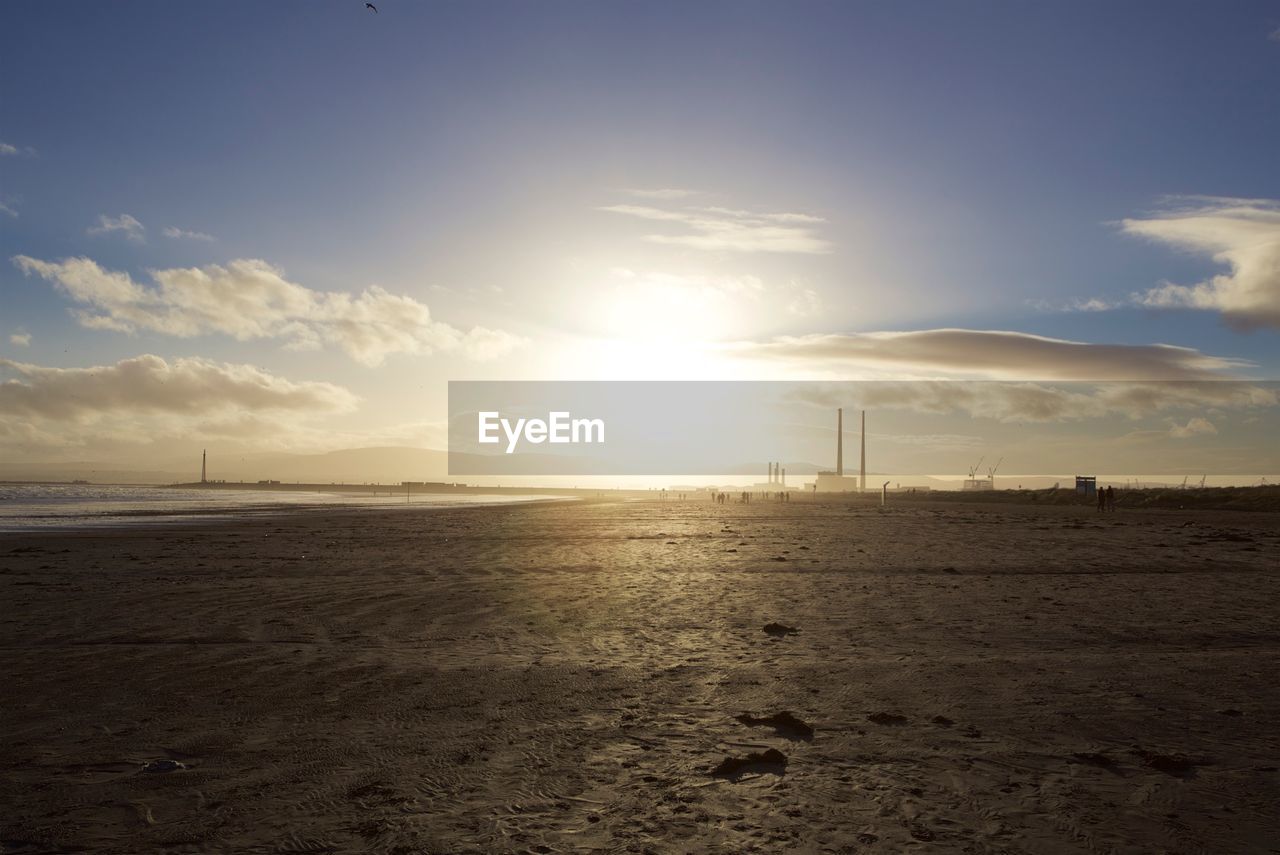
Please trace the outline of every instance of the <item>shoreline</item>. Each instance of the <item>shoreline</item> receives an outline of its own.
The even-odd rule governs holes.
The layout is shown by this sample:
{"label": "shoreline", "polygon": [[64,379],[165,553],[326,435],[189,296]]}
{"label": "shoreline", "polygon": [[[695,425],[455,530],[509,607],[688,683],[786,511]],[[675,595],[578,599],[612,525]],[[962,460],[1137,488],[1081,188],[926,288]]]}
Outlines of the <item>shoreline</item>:
{"label": "shoreline", "polygon": [[419,497],[417,502],[368,504],[338,501],[306,503],[290,502],[168,508],[139,508],[99,511],[88,514],[43,513],[11,518],[0,517],[0,537],[44,532],[59,534],[126,529],[152,529],[163,531],[199,524],[218,525],[297,514],[306,515],[327,513],[365,514],[374,511],[401,512],[408,510],[456,509],[477,508],[563,501],[582,501],[571,497],[541,496],[497,496],[493,501],[432,503],[430,499]]}
{"label": "shoreline", "polygon": [[[565,505],[649,505],[663,509],[691,509],[714,504],[707,500],[660,500],[651,496],[644,498],[549,496],[532,496],[522,499],[514,497],[479,503],[433,504],[428,501],[400,504],[367,504],[332,502],[308,504],[289,503],[169,510],[137,510],[106,514],[101,522],[82,519],[63,525],[52,524],[6,528],[0,518],[0,542],[44,535],[52,537],[120,533],[196,533],[205,528],[218,528],[239,523],[283,521],[321,521],[331,525],[359,525],[362,518],[382,514],[396,515],[417,512],[425,515],[496,508]],[[773,500],[757,499],[746,505],[732,502],[723,507],[749,510],[782,508],[819,514],[835,510],[883,516],[901,515],[921,511],[943,511],[982,515],[1003,512],[1032,514],[1040,512],[1087,520],[1179,518],[1193,523],[1199,514],[1224,514],[1227,521],[1237,515],[1280,515],[1276,509],[1212,504],[1202,507],[1184,507],[1159,504],[1120,507],[1115,511],[1098,513],[1093,503],[1016,501],[1011,496],[993,500],[958,498],[916,498],[880,505],[878,497],[853,494],[831,494],[814,501],[794,499],[791,504],[780,504]]]}

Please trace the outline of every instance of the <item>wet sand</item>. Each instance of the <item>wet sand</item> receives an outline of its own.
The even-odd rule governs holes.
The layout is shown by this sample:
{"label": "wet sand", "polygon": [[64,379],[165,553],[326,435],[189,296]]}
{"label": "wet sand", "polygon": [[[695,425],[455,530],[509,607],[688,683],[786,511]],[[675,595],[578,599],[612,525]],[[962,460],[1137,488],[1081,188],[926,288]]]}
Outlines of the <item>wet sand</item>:
{"label": "wet sand", "polygon": [[921,505],[882,511],[841,505],[632,502],[384,512],[308,512],[243,523],[111,532],[0,536],[0,852],[691,852],[1240,853],[1280,851],[1280,549],[1280,513],[1133,511],[1101,516],[1088,507]]}

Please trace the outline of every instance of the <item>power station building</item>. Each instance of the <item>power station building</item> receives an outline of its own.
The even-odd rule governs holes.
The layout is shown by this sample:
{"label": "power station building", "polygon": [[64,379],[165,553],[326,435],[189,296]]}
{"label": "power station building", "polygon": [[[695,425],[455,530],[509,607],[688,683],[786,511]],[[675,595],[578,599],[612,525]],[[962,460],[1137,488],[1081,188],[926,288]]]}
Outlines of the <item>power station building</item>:
{"label": "power station building", "polygon": [[866,486],[866,427],[865,410],[861,414],[861,448],[859,474],[856,476],[844,474],[843,456],[843,408],[837,409],[837,432],[836,465],[835,470],[819,472],[814,483],[815,492],[865,492]]}
{"label": "power station building", "polygon": [[786,470],[780,463],[768,462],[768,474],[766,482],[758,482],[751,485],[748,489],[754,492],[783,492],[788,491],[786,480]]}

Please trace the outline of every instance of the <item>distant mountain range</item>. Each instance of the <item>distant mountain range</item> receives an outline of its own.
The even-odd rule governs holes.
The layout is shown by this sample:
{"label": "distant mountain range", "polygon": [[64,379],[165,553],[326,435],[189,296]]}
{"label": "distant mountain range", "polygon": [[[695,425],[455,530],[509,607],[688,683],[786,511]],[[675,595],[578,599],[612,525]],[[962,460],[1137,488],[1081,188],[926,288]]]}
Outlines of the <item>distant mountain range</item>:
{"label": "distant mountain range", "polygon": [[[327,484],[399,484],[404,481],[452,481],[478,484],[547,482],[551,486],[590,473],[582,461],[544,455],[539,461],[543,475],[505,476],[496,470],[494,458],[472,458],[466,475],[448,475],[448,454],[445,450],[394,446],[347,449],[317,454],[257,453],[222,454],[211,450],[208,462],[208,479],[254,483],[267,480]],[[198,454],[153,461],[146,465],[128,466],[112,461],[37,461],[13,459],[0,461],[0,481],[61,481],[84,480],[96,483],[157,484],[199,481],[201,460]],[[884,480],[891,477],[896,485],[948,490],[959,489],[959,482],[920,475],[885,475],[871,471],[867,475],[868,488],[877,491]],[[685,483],[695,475],[716,474],[760,483],[766,481],[766,462],[746,462],[715,473],[670,474],[670,483]],[[997,489],[1044,489],[1060,482],[1065,487],[1072,485],[1069,478],[1058,476],[1009,475],[997,477]],[[797,488],[823,467],[803,462],[784,462],[790,487]],[[846,474],[857,474],[846,468]]]}
{"label": "distant mountain range", "polygon": [[[256,482],[262,480],[322,483],[399,483],[406,480],[438,481],[447,479],[447,452],[440,450],[405,447],[347,449],[319,454],[254,453],[220,455],[211,451],[208,462],[208,479],[216,480]],[[200,477],[200,460],[198,452],[194,457],[156,461],[150,465],[127,467],[108,461],[37,461],[9,460],[0,462],[0,480],[86,480],[98,483],[165,483],[199,481]]]}
{"label": "distant mountain range", "polygon": [[[319,483],[399,483],[403,481],[466,480],[466,475],[448,475],[448,453],[444,450],[409,447],[374,447],[341,450],[318,454],[250,453],[221,454],[210,451],[207,475],[210,480],[257,482],[261,480]],[[166,483],[198,481],[200,477],[200,459],[198,455],[160,461],[143,466],[127,467],[115,462],[96,460],[72,461],[34,461],[12,460],[0,462],[0,480],[86,480],[99,483]],[[547,455],[524,455],[526,463],[535,458],[525,471],[550,475],[591,474],[591,461]],[[467,474],[487,480],[502,476],[505,460],[493,457],[461,455],[468,459]],[[755,477],[764,482],[767,465],[763,462],[749,462],[729,467],[722,475]],[[814,475],[821,467],[806,463],[787,463],[788,475],[795,478]]]}

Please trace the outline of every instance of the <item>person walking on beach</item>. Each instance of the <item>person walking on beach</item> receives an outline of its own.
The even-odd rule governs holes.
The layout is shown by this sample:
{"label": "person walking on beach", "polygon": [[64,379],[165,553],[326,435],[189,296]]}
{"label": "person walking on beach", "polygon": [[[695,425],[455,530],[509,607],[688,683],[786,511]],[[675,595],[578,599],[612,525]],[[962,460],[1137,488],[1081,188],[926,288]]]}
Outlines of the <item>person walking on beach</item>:
{"label": "person walking on beach", "polygon": [[1106,508],[1106,489],[1096,489],[1097,501],[1097,512],[1105,512]]}
{"label": "person walking on beach", "polygon": [[1106,509],[1113,512],[1115,511],[1115,492],[1113,486],[1108,486],[1106,490]]}

